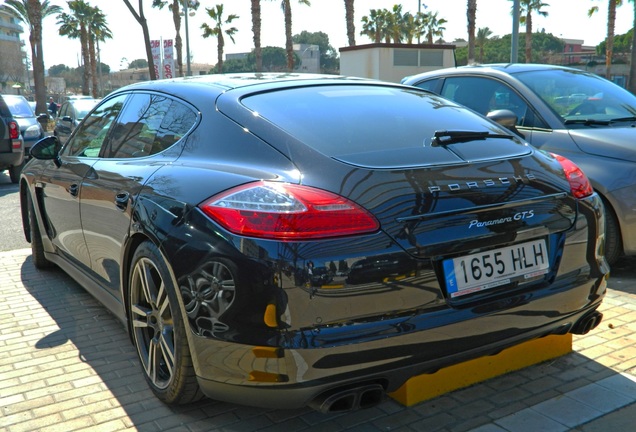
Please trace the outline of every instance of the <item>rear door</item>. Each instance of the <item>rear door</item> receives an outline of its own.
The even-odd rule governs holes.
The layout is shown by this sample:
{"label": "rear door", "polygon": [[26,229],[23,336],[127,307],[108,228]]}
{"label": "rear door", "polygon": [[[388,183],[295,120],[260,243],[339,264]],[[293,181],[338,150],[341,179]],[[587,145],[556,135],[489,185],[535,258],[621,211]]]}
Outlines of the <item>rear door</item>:
{"label": "rear door", "polygon": [[84,179],[80,196],[82,226],[87,248],[90,252],[92,273],[116,296],[120,286],[120,271],[123,247],[129,235],[133,208],[137,195],[153,173],[163,165],[174,161],[178,153],[163,154],[165,150],[180,140],[195,123],[197,116],[192,108],[181,102],[164,95],[145,93],[133,93],[113,127],[108,143],[101,149],[100,156]]}

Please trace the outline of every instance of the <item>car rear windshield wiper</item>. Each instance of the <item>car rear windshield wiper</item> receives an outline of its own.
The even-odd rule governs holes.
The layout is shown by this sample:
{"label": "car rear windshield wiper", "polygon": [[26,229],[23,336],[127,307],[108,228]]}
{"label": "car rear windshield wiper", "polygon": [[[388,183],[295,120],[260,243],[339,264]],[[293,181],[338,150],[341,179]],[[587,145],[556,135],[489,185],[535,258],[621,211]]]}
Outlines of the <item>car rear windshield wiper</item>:
{"label": "car rear windshield wiper", "polygon": [[457,131],[439,130],[434,133],[431,146],[444,146],[450,144],[458,143],[476,140],[481,140],[493,138],[508,139],[512,139],[512,135],[504,134],[496,134],[486,131]]}

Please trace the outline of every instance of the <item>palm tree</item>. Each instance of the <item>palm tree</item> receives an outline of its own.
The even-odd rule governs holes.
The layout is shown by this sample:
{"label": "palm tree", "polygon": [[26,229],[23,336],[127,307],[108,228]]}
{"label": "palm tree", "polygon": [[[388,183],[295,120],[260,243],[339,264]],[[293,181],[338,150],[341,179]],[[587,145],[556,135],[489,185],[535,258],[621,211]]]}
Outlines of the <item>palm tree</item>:
{"label": "palm tree", "polygon": [[73,0],[68,2],[68,4],[71,14],[63,13],[58,16],[59,34],[74,39],[80,39],[82,62],[84,67],[83,71],[82,94],[89,95],[90,65],[89,34],[89,28],[93,14],[93,8],[83,0]]}
{"label": "palm tree", "polygon": [[92,93],[94,98],[98,98],[99,94],[98,77],[97,70],[96,49],[95,45],[99,46],[99,41],[103,42],[108,38],[112,38],[112,34],[107,26],[106,17],[102,11],[98,7],[94,7],[92,16],[89,25],[89,53],[92,81]]}
{"label": "palm tree", "polygon": [[427,15],[427,20],[425,24],[426,37],[429,44],[433,44],[433,38],[437,36],[443,37],[443,33],[445,29],[444,24],[447,23],[447,20],[443,18],[438,18],[438,12],[425,14]]}
{"label": "palm tree", "polygon": [[347,30],[348,46],[356,46],[355,39],[355,34],[354,11],[354,0],[344,0],[345,8],[346,28]]}
{"label": "palm tree", "polygon": [[468,41],[468,49],[467,58],[468,64],[474,63],[475,57],[475,36],[476,20],[477,0],[467,0],[467,19]]}
{"label": "palm tree", "polygon": [[403,15],[402,26],[402,34],[407,44],[412,44],[414,39],[420,34],[421,28],[421,23],[419,20],[418,16],[408,12]]}
{"label": "palm tree", "polygon": [[367,36],[376,43],[381,43],[386,31],[386,15],[386,9],[381,10],[379,9],[371,9],[368,16],[362,16],[362,30],[360,34]]}
{"label": "palm tree", "polygon": [[166,6],[171,13],[175,29],[175,45],[177,66],[179,70],[179,75],[183,77],[183,43],[180,35],[181,21],[181,13],[184,1],[188,1],[188,10],[194,10],[198,9],[200,2],[197,0],[153,0],[152,7],[160,9]]}
{"label": "palm tree", "polygon": [[260,0],[251,0],[251,6],[252,28],[254,44],[255,66],[256,72],[262,72],[262,58],[261,35],[261,9]]}
{"label": "palm tree", "polygon": [[532,16],[533,12],[545,17],[549,13],[540,9],[549,6],[549,4],[544,3],[540,0],[520,0],[520,11],[521,15],[520,19],[520,23],[525,25],[526,30],[525,41],[525,53],[526,63],[532,63]]}
{"label": "palm tree", "polygon": [[[281,5],[284,14],[286,43],[287,67],[290,72],[294,70],[294,57],[292,35],[292,17],[291,0],[282,0]],[[311,6],[310,0],[298,0],[298,3],[306,5]]]}
{"label": "palm tree", "polygon": [[149,75],[151,80],[157,80],[157,74],[154,65],[154,60],[152,54],[152,50],[150,40],[149,32],[146,19],[143,10],[143,2],[139,0],[139,13],[131,6],[130,0],[123,0],[125,4],[133,16],[140,25],[142,29],[148,64]]}
{"label": "palm tree", "polygon": [[489,38],[493,33],[487,26],[483,28],[479,28],[477,32],[475,44],[477,46],[479,46],[479,62],[483,64],[484,51],[484,47]]}
{"label": "palm tree", "polygon": [[405,30],[404,22],[405,18],[402,12],[402,5],[395,4],[392,9],[392,12],[388,12],[387,17],[387,25],[386,42],[390,43],[392,39],[394,43],[400,43]]}
{"label": "palm tree", "polygon": [[226,20],[223,16],[224,9],[223,4],[218,4],[213,8],[205,8],[208,15],[214,22],[213,28],[204,23],[200,26],[204,30],[203,37],[206,38],[213,36],[217,38],[217,51],[218,57],[217,72],[222,74],[223,62],[224,39],[223,34],[224,32],[234,43],[234,39],[233,35],[239,30],[235,27],[231,27],[227,29],[223,30],[223,25],[229,25],[234,20],[239,18],[239,16],[234,14],[229,14]]}
{"label": "palm tree", "polygon": [[[608,0],[608,12],[607,29],[606,52],[606,78],[611,80],[611,66],[613,54],[613,48],[615,27],[616,15],[616,8],[622,5],[622,0]],[[598,6],[594,6],[588,10],[588,17],[590,17],[599,10]]]}
{"label": "palm tree", "polygon": [[28,25],[29,29],[29,40],[31,47],[31,52],[35,90],[36,110],[38,113],[47,111],[46,98],[45,71],[43,56],[42,39],[42,20],[48,16],[61,13],[63,9],[59,6],[53,5],[47,0],[40,2],[40,0],[6,0],[3,7],[13,12],[20,21]]}

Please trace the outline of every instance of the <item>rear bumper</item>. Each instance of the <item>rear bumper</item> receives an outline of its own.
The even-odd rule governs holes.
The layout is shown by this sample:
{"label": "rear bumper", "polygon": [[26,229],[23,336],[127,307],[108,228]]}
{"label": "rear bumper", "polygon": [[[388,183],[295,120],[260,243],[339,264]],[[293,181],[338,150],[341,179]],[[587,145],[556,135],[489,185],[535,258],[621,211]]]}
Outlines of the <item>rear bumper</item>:
{"label": "rear bumper", "polygon": [[[606,286],[604,278],[593,285],[576,287],[575,292],[590,291],[599,293],[597,300],[573,313],[557,317],[553,306],[569,302],[573,299],[572,290],[565,289],[558,293],[533,302],[534,308],[521,307],[505,310],[477,319],[443,325],[415,330],[408,330],[408,321],[424,320],[422,316],[403,321],[404,333],[351,344],[317,348],[302,347],[277,349],[202,339],[195,344],[201,348],[197,355],[199,362],[199,383],[204,393],[211,398],[242,404],[275,408],[296,408],[308,405],[337,390],[377,383],[387,392],[395,391],[411,377],[422,374],[435,372],[441,368],[475,358],[496,354],[507,348],[529,340],[553,334],[564,334],[571,331],[577,322],[594,311],[599,305]],[[525,322],[532,327],[524,328],[506,328],[506,324]],[[353,328],[341,328],[342,332],[356,332]]]}
{"label": "rear bumper", "polygon": [[0,153],[0,169],[6,169],[13,166],[20,166],[23,162],[25,158],[25,153],[24,146],[22,140],[13,140],[11,152],[4,152]]}

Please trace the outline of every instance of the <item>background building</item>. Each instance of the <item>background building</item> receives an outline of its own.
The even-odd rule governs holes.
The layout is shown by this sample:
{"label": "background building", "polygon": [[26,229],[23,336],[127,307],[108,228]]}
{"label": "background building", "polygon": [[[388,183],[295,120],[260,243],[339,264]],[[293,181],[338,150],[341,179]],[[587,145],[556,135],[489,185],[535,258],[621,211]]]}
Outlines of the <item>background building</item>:
{"label": "background building", "polygon": [[5,93],[17,93],[29,88],[29,80],[25,66],[26,54],[23,43],[20,39],[20,36],[23,31],[22,27],[14,16],[5,10],[0,10],[0,92]]}

